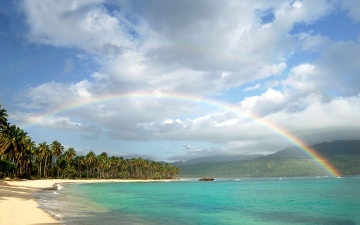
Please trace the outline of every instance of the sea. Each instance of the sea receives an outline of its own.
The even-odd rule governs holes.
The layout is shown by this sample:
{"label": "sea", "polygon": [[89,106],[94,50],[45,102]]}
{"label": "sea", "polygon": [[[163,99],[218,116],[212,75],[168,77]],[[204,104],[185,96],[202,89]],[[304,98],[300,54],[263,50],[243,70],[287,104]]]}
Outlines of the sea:
{"label": "sea", "polygon": [[58,186],[58,190],[46,190],[36,194],[40,207],[60,220],[62,224],[70,225],[147,224],[153,225],[166,224],[176,225],[199,224],[211,224],[278,225],[287,224],[308,225],[312,224],[327,225],[360,225],[360,176],[349,176],[347,177],[307,177],[285,178],[219,178],[211,182],[201,182],[196,179],[183,179],[167,182],[95,183],[87,184],[62,184]]}

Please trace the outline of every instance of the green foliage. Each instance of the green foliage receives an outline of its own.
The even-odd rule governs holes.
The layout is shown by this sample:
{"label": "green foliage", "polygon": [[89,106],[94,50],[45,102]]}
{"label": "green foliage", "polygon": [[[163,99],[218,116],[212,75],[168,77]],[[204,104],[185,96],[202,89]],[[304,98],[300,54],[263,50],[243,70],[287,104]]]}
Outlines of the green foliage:
{"label": "green foliage", "polygon": [[16,168],[15,164],[12,163],[8,161],[2,160],[0,160],[0,177],[5,176],[7,176],[14,173],[16,169]]}
{"label": "green foliage", "polygon": [[356,154],[348,155],[341,155],[329,156],[328,159],[331,165],[332,165],[336,168],[344,175],[351,175],[360,174],[360,153]]}
{"label": "green foliage", "polygon": [[161,174],[158,172],[157,172],[153,175],[152,179],[158,180],[161,179]]}
{"label": "green foliage", "polygon": [[77,174],[77,172],[73,166],[67,166],[62,172],[64,178],[76,178]]}
{"label": "green foliage", "polygon": [[130,178],[130,172],[128,171],[122,171],[118,173],[118,178],[122,179],[126,179]]}

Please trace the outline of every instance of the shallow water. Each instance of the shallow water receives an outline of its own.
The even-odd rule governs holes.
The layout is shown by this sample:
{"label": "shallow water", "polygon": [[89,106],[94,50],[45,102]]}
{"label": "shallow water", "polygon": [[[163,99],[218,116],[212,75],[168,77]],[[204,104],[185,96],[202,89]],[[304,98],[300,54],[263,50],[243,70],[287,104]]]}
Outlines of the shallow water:
{"label": "shallow water", "polygon": [[43,208],[60,219],[63,224],[199,224],[300,224],[347,225],[360,224],[360,177],[347,177],[339,179],[331,177],[308,177],[304,178],[274,178],[252,179],[218,179],[214,182],[199,182],[193,179],[170,182],[138,183],[105,183],[83,184],[66,184],[56,191],[46,191],[36,194]]}

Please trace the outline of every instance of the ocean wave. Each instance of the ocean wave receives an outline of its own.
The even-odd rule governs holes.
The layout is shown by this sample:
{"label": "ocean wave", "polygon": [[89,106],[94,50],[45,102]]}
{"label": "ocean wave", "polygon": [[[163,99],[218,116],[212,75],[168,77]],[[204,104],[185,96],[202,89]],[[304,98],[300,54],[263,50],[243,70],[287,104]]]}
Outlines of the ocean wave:
{"label": "ocean wave", "polygon": [[59,184],[58,184],[53,185],[57,187],[57,190],[60,190],[64,187]]}

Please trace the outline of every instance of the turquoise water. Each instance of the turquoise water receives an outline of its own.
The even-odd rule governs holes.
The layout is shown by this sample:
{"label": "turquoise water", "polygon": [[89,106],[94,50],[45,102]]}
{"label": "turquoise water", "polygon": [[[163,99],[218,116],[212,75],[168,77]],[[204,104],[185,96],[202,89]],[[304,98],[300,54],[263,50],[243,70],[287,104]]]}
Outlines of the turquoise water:
{"label": "turquoise water", "polygon": [[275,178],[253,179],[218,179],[214,182],[198,182],[194,180],[167,182],[141,183],[110,183],[76,184],[63,185],[61,190],[43,192],[38,194],[42,207],[61,219],[61,223],[66,224],[199,224],[300,224],[347,225],[360,224],[360,177],[346,177],[340,179],[329,177],[311,178]]}

